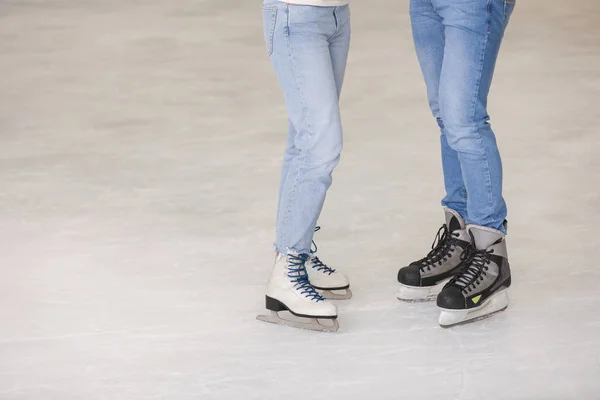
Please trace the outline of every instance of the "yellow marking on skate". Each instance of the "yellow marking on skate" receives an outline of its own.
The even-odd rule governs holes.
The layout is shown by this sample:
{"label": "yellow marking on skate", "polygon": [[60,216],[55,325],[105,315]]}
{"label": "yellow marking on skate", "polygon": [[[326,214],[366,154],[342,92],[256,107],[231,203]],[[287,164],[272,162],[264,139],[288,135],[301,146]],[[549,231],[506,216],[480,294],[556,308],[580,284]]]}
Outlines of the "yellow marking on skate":
{"label": "yellow marking on skate", "polygon": [[475,297],[472,299],[472,301],[475,305],[476,304],[480,301],[481,297],[481,295],[479,295]]}

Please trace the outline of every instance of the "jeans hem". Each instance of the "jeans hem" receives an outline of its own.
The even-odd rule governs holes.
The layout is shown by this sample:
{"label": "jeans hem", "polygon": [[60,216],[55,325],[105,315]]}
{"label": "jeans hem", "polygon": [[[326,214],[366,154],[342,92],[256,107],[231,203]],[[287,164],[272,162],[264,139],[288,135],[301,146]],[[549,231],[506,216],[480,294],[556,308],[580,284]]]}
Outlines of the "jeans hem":
{"label": "jeans hem", "polygon": [[[273,249],[276,253],[281,254],[286,256],[290,254],[298,255],[301,254],[310,254],[310,250],[299,250],[292,248],[288,247],[278,246],[277,244],[273,244]],[[281,249],[286,249],[284,250]]]}

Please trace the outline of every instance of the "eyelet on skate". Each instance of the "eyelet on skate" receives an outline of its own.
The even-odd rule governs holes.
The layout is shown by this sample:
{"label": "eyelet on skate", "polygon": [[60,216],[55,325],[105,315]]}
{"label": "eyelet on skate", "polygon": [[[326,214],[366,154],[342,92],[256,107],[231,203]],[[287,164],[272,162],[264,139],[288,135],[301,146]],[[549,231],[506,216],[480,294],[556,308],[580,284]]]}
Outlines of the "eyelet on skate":
{"label": "eyelet on skate", "polygon": [[297,255],[289,254],[289,264],[287,267],[287,276],[290,278],[290,282],[293,283],[295,288],[304,296],[318,303],[325,300],[314,288],[310,283],[308,279],[308,275],[305,268],[305,262],[309,255],[303,254]]}

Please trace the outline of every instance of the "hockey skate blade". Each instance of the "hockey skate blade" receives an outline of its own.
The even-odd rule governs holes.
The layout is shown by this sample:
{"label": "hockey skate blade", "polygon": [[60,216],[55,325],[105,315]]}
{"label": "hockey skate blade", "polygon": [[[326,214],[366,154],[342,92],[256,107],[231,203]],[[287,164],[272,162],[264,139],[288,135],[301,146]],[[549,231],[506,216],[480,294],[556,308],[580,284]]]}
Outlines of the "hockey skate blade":
{"label": "hockey skate blade", "polygon": [[278,313],[279,312],[272,311],[267,315],[257,315],[257,320],[278,325],[301,329],[324,332],[335,332],[339,329],[339,325],[337,319],[331,319],[333,325],[326,325],[321,323],[318,319],[314,318],[309,319],[310,322],[306,322],[294,321],[286,319],[281,318]]}
{"label": "hockey skate blade", "polygon": [[509,302],[508,289],[504,289],[486,300],[481,306],[474,309],[466,310],[457,310],[441,309],[439,320],[439,325],[443,328],[448,328],[459,325],[476,322],[490,317],[502,311],[506,310]]}
{"label": "hockey skate blade", "polygon": [[335,293],[338,291],[328,290],[324,290],[320,289],[318,290],[321,295],[326,299],[331,300],[348,300],[352,298],[353,294],[349,287],[345,289],[340,289],[340,291],[344,290],[344,293]]}
{"label": "hockey skate blade", "polygon": [[441,291],[450,279],[448,278],[434,286],[428,287],[417,287],[406,285],[401,283],[397,293],[398,300],[406,302],[428,302],[436,300],[437,296]]}

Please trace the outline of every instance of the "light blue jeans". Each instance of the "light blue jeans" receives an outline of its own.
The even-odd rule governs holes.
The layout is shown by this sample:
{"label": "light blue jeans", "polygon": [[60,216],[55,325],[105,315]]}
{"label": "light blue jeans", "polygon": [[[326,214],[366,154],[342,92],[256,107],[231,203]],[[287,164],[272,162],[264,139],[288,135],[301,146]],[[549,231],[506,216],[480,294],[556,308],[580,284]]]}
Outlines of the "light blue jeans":
{"label": "light blue jeans", "polygon": [[496,62],[502,39],[515,4],[514,0],[410,0],[410,12],[414,41],[419,62],[426,82],[430,107],[441,129],[442,160],[446,193],[442,205],[457,211],[469,223],[505,231],[503,223],[507,214],[507,207],[502,195],[502,164],[494,133],[488,121],[487,101]]}
{"label": "light blue jeans", "polygon": [[327,192],[332,182],[332,173],[339,161],[342,148],[342,127],[339,106],[339,99],[345,72],[350,42],[350,6],[332,7],[323,7],[292,5],[273,0],[265,0],[263,6],[263,23],[267,50],[285,98],[289,121],[287,146],[284,154],[280,185],[275,248],[279,252],[309,253],[315,227],[323,206]]}

